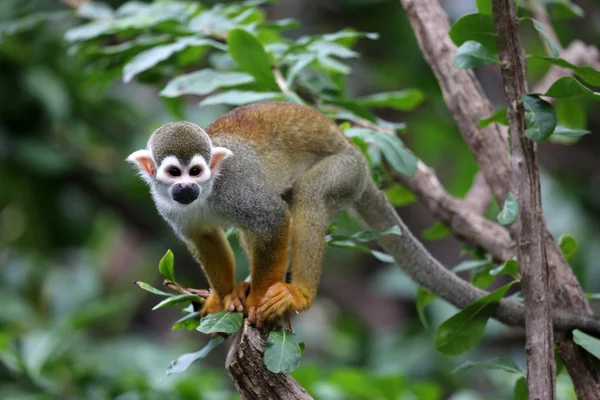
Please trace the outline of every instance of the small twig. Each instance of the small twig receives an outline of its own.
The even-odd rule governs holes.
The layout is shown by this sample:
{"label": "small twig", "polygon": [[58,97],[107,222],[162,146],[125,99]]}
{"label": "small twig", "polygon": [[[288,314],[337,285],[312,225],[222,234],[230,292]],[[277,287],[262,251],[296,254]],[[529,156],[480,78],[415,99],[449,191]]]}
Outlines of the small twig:
{"label": "small twig", "polygon": [[[559,47],[562,51],[562,48],[559,38],[550,21],[548,14],[544,5],[537,0],[530,0],[532,10],[534,17],[537,21],[541,23],[547,33],[550,37]],[[550,46],[541,32],[539,34],[545,47],[548,54],[551,54]]]}
{"label": "small twig", "polygon": [[70,7],[77,9],[90,0],[61,0],[61,2]]}
{"label": "small twig", "polygon": [[465,207],[470,210],[479,214],[483,214],[489,206],[492,196],[491,190],[487,184],[482,173],[478,172],[475,177],[474,181],[469,191],[462,201]]}
{"label": "small twig", "polygon": [[288,93],[290,90],[287,84],[285,79],[282,74],[280,69],[277,67],[273,67],[273,72],[275,79],[276,82],[278,86],[283,93]]}
{"label": "small twig", "polygon": [[172,290],[182,294],[193,294],[198,296],[204,299],[209,297],[211,295],[211,291],[208,289],[197,289],[185,287],[166,278],[163,282],[163,286],[165,286]]}

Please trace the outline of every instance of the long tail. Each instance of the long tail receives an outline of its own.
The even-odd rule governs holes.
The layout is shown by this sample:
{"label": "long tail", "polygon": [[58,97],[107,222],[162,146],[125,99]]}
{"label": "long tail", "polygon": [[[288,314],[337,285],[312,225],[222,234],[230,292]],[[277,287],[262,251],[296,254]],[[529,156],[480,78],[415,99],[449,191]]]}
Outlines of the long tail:
{"label": "long tail", "polygon": [[[378,242],[385,251],[393,256],[397,265],[419,285],[458,307],[463,308],[488,293],[472,285],[449,271],[437,261],[411,233],[388,201],[384,193],[377,188],[374,182],[369,180],[367,187],[359,200],[354,203],[353,210],[365,227],[372,230],[384,230],[398,224],[401,230],[401,235],[390,234],[381,237]],[[520,325],[524,324],[523,308],[521,304],[510,301],[503,301],[496,314],[499,319],[510,325]]]}

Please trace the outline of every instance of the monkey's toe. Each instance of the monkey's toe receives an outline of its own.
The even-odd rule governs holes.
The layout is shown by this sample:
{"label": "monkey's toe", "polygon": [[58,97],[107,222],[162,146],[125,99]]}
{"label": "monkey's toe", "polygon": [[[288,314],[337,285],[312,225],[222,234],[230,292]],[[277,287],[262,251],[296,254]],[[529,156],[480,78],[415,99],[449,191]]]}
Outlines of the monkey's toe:
{"label": "monkey's toe", "polygon": [[233,311],[243,312],[245,308],[246,299],[250,290],[250,282],[240,282],[235,286],[233,290],[229,295],[225,296],[224,302],[226,310]]}

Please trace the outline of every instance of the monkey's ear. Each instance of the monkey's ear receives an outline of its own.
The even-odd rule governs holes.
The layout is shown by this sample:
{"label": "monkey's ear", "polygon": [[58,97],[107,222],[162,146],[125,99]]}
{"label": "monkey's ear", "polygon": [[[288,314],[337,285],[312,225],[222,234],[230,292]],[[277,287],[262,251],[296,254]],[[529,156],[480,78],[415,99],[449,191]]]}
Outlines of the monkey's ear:
{"label": "monkey's ear", "polygon": [[149,150],[144,149],[136,151],[130,155],[127,159],[128,162],[135,164],[138,168],[141,175],[143,179],[149,182],[155,176],[156,170],[152,156]]}
{"label": "monkey's ear", "polygon": [[222,163],[222,161],[233,154],[230,150],[224,147],[212,147],[212,155],[210,165],[211,174],[216,175],[219,173]]}

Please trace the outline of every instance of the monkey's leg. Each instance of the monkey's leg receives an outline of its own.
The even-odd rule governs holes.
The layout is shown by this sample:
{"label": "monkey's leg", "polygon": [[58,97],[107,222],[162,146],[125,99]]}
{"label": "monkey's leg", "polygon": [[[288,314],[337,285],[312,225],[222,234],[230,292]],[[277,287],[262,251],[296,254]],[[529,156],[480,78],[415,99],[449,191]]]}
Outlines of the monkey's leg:
{"label": "monkey's leg", "polygon": [[249,321],[253,323],[258,321],[256,312],[261,301],[265,295],[268,289],[278,282],[284,282],[287,263],[287,250],[289,241],[290,229],[290,214],[286,207],[280,221],[270,233],[263,233],[245,232],[244,235],[250,250],[251,268],[251,283],[250,294],[246,301]]}
{"label": "monkey's leg", "polygon": [[224,309],[224,300],[234,289],[235,278],[234,275],[235,261],[233,253],[228,241],[222,229],[215,228],[200,231],[191,235],[187,242],[188,247],[193,255],[200,264],[204,271],[212,290],[212,294],[206,301],[202,310],[202,315],[219,312]]}
{"label": "monkey's leg", "polygon": [[335,215],[358,198],[364,189],[368,173],[363,160],[356,157],[363,157],[352,149],[346,152],[329,156],[316,164],[294,185],[291,270],[292,275],[291,284],[279,282],[270,287],[259,305],[257,324],[276,319],[288,311],[300,312],[309,308],[316,294],[321,272],[323,258],[326,246],[325,239],[328,226]]}

